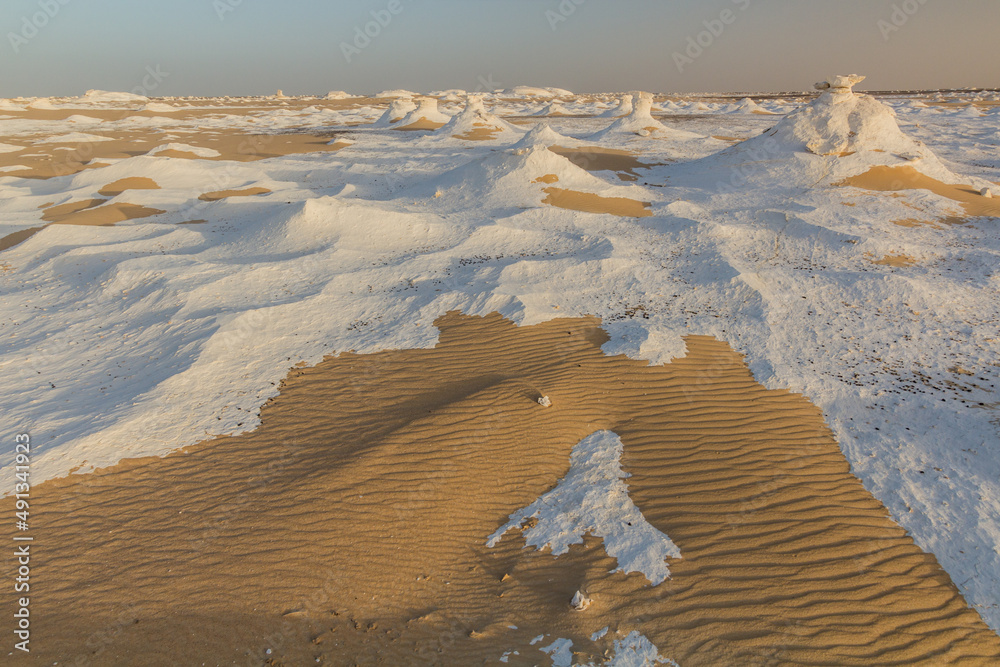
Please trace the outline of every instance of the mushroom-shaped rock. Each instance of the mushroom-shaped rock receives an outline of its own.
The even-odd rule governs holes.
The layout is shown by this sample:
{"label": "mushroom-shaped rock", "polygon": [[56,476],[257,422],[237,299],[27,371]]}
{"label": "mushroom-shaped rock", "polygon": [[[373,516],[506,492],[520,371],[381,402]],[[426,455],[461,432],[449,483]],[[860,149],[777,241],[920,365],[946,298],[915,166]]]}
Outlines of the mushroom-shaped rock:
{"label": "mushroom-shaped rock", "polygon": [[836,94],[842,94],[853,93],[853,86],[865,80],[865,76],[854,74],[850,75],[841,75],[830,77],[825,81],[816,83],[814,87],[818,90],[832,92]]}
{"label": "mushroom-shaped rock", "polygon": [[400,98],[394,98],[386,112],[376,121],[376,125],[382,127],[386,127],[398,122],[407,116],[408,114],[416,109],[416,105],[411,98],[402,97]]}
{"label": "mushroom-shaped rock", "polygon": [[519,137],[523,131],[516,128],[488,111],[484,105],[482,97],[478,95],[471,95],[467,97],[465,108],[459,113],[448,121],[440,130],[441,134],[454,136],[460,139],[471,140],[491,140],[506,137]]}
{"label": "mushroom-shaped rock", "polygon": [[632,111],[628,116],[618,119],[607,128],[595,134],[590,138],[597,140],[619,136],[626,136],[630,135],[644,137],[654,136],[658,137],[682,140],[703,138],[699,135],[685,131],[666,127],[652,116],[653,95],[649,93],[638,92],[631,95],[634,101]]}
{"label": "mushroom-shaped rock", "polygon": [[419,106],[400,121],[394,129],[401,130],[435,130],[443,126],[450,121],[451,117],[440,112],[437,99],[432,97],[423,97],[418,100]]}
{"label": "mushroom-shaped rock", "polygon": [[633,110],[633,95],[625,95],[620,99],[618,106],[605,112],[600,114],[598,117],[605,118],[620,118],[629,115]]}

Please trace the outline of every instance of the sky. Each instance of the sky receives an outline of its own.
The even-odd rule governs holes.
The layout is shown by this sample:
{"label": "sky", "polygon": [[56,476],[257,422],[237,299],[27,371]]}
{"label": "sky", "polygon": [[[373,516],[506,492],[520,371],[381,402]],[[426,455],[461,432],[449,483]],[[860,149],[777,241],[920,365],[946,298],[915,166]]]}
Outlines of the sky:
{"label": "sky", "polygon": [[6,0],[0,21],[0,97],[79,95],[89,89],[141,92],[150,96],[218,95],[316,94],[338,89],[360,94],[401,87],[421,93],[446,89],[483,90],[525,85],[561,87],[576,92],[652,91],[657,92],[733,92],[805,90],[830,75],[856,73],[869,76],[862,89],[1000,87],[1000,55],[996,0],[281,0]]}

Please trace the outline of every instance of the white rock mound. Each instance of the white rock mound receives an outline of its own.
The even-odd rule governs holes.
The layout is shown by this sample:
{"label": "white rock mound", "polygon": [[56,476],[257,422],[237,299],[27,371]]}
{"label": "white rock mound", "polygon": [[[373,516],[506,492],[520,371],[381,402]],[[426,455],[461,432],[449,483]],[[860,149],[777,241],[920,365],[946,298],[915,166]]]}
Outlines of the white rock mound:
{"label": "white rock mound", "polygon": [[142,107],[141,111],[156,113],[170,113],[179,111],[179,108],[165,104],[156,102],[149,102]]}
{"label": "white rock mound", "polygon": [[375,127],[388,127],[403,120],[410,112],[414,111],[417,107],[411,98],[406,97],[394,98],[389,107],[375,123]]}
{"label": "white rock mound", "polygon": [[895,113],[891,108],[872,97],[854,92],[852,87],[865,78],[857,75],[833,77],[815,85],[823,93],[810,103],[784,117],[770,130],[712,156],[688,163],[682,167],[666,167],[672,183],[704,186],[707,174],[722,184],[738,187],[754,184],[782,187],[808,187],[833,184],[866,172],[877,166],[909,166],[935,179],[950,183],[968,182],[947,169],[926,145],[905,134],[898,126]]}
{"label": "white rock mound", "polygon": [[631,136],[665,138],[680,140],[697,139],[704,138],[699,135],[685,131],[667,127],[651,116],[653,100],[653,96],[648,93],[634,93],[633,98],[633,109],[629,115],[616,121],[606,129],[594,134],[591,138],[598,141],[608,138],[627,138]]}
{"label": "white rock mound", "polygon": [[747,114],[770,115],[774,114],[759,105],[751,98],[745,98],[732,107],[727,113],[738,114]]}
{"label": "white rock mound", "polygon": [[545,88],[521,85],[501,91],[504,96],[516,98],[540,98],[569,97],[574,96],[572,92],[567,90],[556,88]]}
{"label": "white rock mound", "polygon": [[507,139],[520,136],[523,132],[486,110],[482,97],[477,95],[471,95],[467,97],[465,108],[446,123],[438,132],[442,134],[459,138],[489,140],[498,139]]}
{"label": "white rock mound", "polygon": [[530,115],[540,117],[550,117],[569,116],[573,114],[559,103],[559,102],[554,100],[543,108]]}
{"label": "white rock mound", "polygon": [[378,92],[373,95],[374,98],[412,98],[419,97],[417,93],[411,91],[400,89],[392,89]]}
{"label": "white rock mound", "polygon": [[438,107],[438,99],[431,97],[420,97],[418,101],[418,106],[397,123],[394,129],[418,129],[433,130],[443,126],[450,121],[451,117],[441,112]]}
{"label": "white rock mound", "polygon": [[772,135],[780,142],[789,147],[822,156],[839,155],[866,150],[878,149],[903,153],[923,150],[900,130],[893,110],[870,96],[854,94],[852,87],[866,78],[858,75],[832,77],[827,81],[816,84],[817,89],[824,91],[819,98],[798,112],[791,115],[774,129]]}
{"label": "white rock mound", "polygon": [[33,110],[50,110],[59,108],[48,98],[38,98],[29,103],[26,108]]}
{"label": "white rock mound", "polygon": [[625,197],[645,201],[651,200],[650,192],[636,185],[613,185],[593,175],[552,151],[544,143],[529,147],[507,149],[468,163],[410,189],[408,193],[415,198],[438,198],[438,206],[468,207],[470,203],[506,207],[531,208],[541,206],[548,188],[565,189],[611,197]]}
{"label": "white rock mound", "polygon": [[92,89],[87,91],[80,99],[80,101],[91,102],[148,102],[148,97],[132,93],[122,92],[112,92]]}
{"label": "white rock mound", "polygon": [[172,142],[172,143],[163,144],[152,149],[146,153],[149,156],[155,156],[161,153],[169,151],[173,151],[185,153],[190,153],[201,158],[213,158],[222,156],[220,152],[210,148],[193,146],[188,144]]}
{"label": "white rock mound", "polygon": [[620,100],[617,106],[598,115],[599,118],[621,118],[627,116],[633,112],[633,95],[625,95]]}
{"label": "white rock mound", "polygon": [[579,146],[583,144],[581,141],[561,134],[552,129],[547,123],[539,123],[524,135],[517,143],[512,146],[512,149],[529,149],[539,145],[546,147],[557,146],[555,145],[571,148]]}

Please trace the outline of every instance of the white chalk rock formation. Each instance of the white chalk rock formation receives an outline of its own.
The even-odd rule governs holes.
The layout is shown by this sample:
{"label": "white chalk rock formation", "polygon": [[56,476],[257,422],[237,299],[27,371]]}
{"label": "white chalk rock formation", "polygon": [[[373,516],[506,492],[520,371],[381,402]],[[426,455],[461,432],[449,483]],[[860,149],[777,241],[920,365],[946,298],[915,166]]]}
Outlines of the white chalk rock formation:
{"label": "white chalk rock formation", "polygon": [[590,607],[593,601],[589,596],[578,590],[575,594],[570,602],[572,608],[577,611],[585,611]]}
{"label": "white chalk rock formation", "polygon": [[633,95],[626,95],[621,98],[617,107],[606,111],[598,115],[597,117],[604,118],[621,118],[627,116],[633,112]]}
{"label": "white chalk rock formation", "polygon": [[477,138],[499,139],[505,138],[520,137],[523,132],[485,109],[482,96],[476,95],[469,95],[466,100],[466,105],[464,109],[452,118],[439,130],[440,134],[459,137],[472,138],[485,134],[490,136],[481,136]]}
{"label": "white chalk rock formation", "polygon": [[634,101],[632,111],[629,115],[614,122],[607,128],[593,135],[590,139],[599,140],[610,138],[621,138],[629,136],[652,137],[682,140],[704,138],[699,135],[685,131],[666,127],[652,116],[653,95],[646,93],[636,93],[632,95]]}
{"label": "white chalk rock formation", "polygon": [[433,197],[440,200],[438,205],[446,210],[451,206],[490,205],[508,207],[530,208],[542,206],[549,188],[565,189],[594,194],[604,197],[621,197],[644,201],[654,200],[656,196],[647,189],[635,184],[625,185],[613,184],[588,172],[564,157],[548,149],[546,143],[525,147],[502,150],[470,162],[407,190],[407,195],[420,199]]}
{"label": "white chalk rock formation", "polygon": [[569,111],[562,106],[558,101],[554,100],[553,101],[540,110],[532,114],[532,116],[541,117],[551,117],[568,116],[572,115]]}
{"label": "white chalk rock formation", "polygon": [[773,115],[773,112],[767,111],[750,98],[745,98],[726,113],[741,114]]}
{"label": "white chalk rock formation", "polygon": [[781,119],[772,129],[711,156],[685,164],[683,169],[668,166],[665,170],[674,185],[696,184],[703,188],[707,177],[723,188],[743,188],[750,184],[800,188],[835,184],[879,166],[909,166],[930,177],[948,183],[971,183],[978,189],[988,184],[981,179],[958,176],[949,170],[927,146],[900,130],[894,110],[873,97],[854,92],[852,87],[865,78],[857,75],[833,77],[815,85],[822,92],[815,100]]}
{"label": "white chalk rock formation", "polygon": [[815,87],[823,92],[819,98],[798,112],[792,114],[775,128],[774,136],[782,143],[819,155],[840,155],[875,148],[901,153],[912,151],[920,152],[920,148],[898,128],[894,110],[869,96],[855,94],[852,87],[866,78],[858,75],[831,77],[828,81],[817,83]]}
{"label": "white chalk rock formation", "polygon": [[584,142],[561,134],[552,129],[547,123],[539,123],[524,135],[517,143],[512,146],[512,149],[532,148],[539,145],[547,147],[558,146],[573,148],[580,146]]}
{"label": "white chalk rock formation", "polygon": [[386,112],[376,121],[375,125],[379,127],[387,127],[397,123],[404,119],[410,112],[414,111],[417,107],[411,98],[403,97],[398,98],[394,98]]}
{"label": "white chalk rock formation", "polygon": [[531,519],[537,519],[537,524],[522,531],[527,544],[540,550],[549,547],[554,556],[566,553],[570,545],[582,543],[585,533],[602,538],[606,552],[619,562],[614,572],[640,572],[655,586],[670,578],[666,558],[681,558],[680,551],[670,538],[649,524],[629,496],[627,486],[621,481],[630,476],[621,469],[622,442],[615,433],[603,429],[585,438],[574,447],[570,456],[570,470],[556,487],[528,506],[510,515],[510,520],[487,539],[487,547],[494,547],[509,530],[520,527]]}
{"label": "white chalk rock formation", "polygon": [[438,107],[438,99],[431,97],[421,97],[418,101],[418,106],[406,116],[400,120],[394,129],[427,129],[432,130],[445,125],[450,121],[451,117],[441,112]]}

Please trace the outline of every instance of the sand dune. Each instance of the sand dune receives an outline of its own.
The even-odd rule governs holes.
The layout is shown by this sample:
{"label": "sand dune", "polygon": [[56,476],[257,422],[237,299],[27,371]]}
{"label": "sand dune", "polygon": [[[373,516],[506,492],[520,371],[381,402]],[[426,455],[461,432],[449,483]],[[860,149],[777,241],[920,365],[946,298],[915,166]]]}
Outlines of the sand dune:
{"label": "sand dune", "polygon": [[[49,481],[38,487],[32,508],[49,544],[59,544],[31,573],[40,591],[31,612],[40,637],[38,660],[88,658],[95,664],[127,664],[139,654],[147,665],[271,661],[275,664],[358,663],[403,664],[480,664],[517,649],[511,664],[540,664],[545,658],[530,641],[539,635],[572,639],[577,661],[600,659],[615,637],[637,630],[679,664],[988,664],[1000,659],[1000,641],[966,605],[932,556],[921,552],[852,475],[818,410],[798,395],[763,389],[724,342],[691,336],[688,356],[661,368],[599,351],[605,336],[592,319],[559,320],[521,329],[495,315],[480,318],[450,315],[440,320],[441,340],[435,349],[333,357],[314,368],[295,368],[263,413],[263,427],[248,435],[213,440],[161,459],[135,459],[98,472]],[[671,579],[654,588],[639,574],[610,574],[616,565],[595,538],[561,556],[525,549],[516,531],[490,550],[485,541],[512,513],[551,489],[566,471],[571,448],[598,428],[616,431],[624,442],[628,492],[647,520],[674,539],[684,558],[671,561]],[[575,612],[568,603],[579,589],[593,600],[587,611]],[[553,403],[546,409],[536,402],[544,393]]]}

